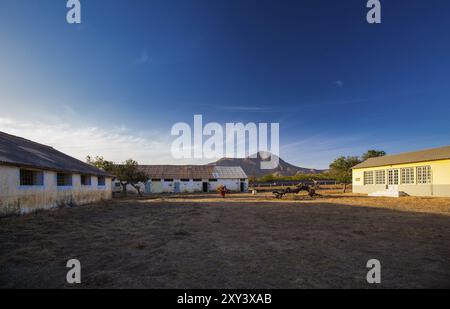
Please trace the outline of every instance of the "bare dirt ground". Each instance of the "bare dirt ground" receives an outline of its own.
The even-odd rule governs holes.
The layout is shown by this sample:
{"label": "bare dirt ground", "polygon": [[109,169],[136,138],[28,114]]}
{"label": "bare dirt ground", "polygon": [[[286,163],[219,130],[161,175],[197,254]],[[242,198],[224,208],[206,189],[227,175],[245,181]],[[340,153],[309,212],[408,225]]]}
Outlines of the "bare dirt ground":
{"label": "bare dirt ground", "polygon": [[[255,196],[248,194],[231,195],[225,200],[215,195],[162,196],[147,199],[121,199],[93,205],[42,212],[25,216],[0,219],[0,288],[59,288],[70,287],[66,284],[67,260],[75,258],[80,260],[82,269],[82,288],[450,288],[450,198],[373,198],[349,194],[328,194],[313,200],[303,195],[289,196],[282,201],[275,200],[266,193]],[[379,259],[382,266],[382,284],[377,286],[366,284],[367,264],[368,259]]]}

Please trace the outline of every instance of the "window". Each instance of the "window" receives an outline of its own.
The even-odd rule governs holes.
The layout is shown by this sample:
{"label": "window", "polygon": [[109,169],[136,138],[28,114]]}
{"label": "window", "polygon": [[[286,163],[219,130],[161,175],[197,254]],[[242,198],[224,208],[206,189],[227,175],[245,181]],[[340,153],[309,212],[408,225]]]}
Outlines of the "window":
{"label": "window", "polygon": [[98,186],[105,186],[106,184],[106,178],[103,176],[98,176]]}
{"label": "window", "polygon": [[179,181],[184,182],[188,182],[191,180],[187,179],[182,179]]}
{"label": "window", "polygon": [[402,168],[401,171],[401,183],[404,184],[413,184],[415,183],[414,172],[414,168]]}
{"label": "window", "polygon": [[81,175],[81,185],[84,186],[91,186],[91,178],[93,177],[86,175]]}
{"label": "window", "polygon": [[39,171],[25,170],[21,169],[20,172],[20,186],[43,186],[43,172]]}
{"label": "window", "polygon": [[72,174],[62,173],[57,173],[57,186],[72,186]]}
{"label": "window", "polygon": [[193,179],[194,182],[202,182],[202,179]]}
{"label": "window", "polygon": [[165,182],[173,182],[173,179],[164,179]]}
{"label": "window", "polygon": [[158,179],[154,178],[156,179],[151,179],[152,182],[161,182],[161,179]]}
{"label": "window", "polygon": [[215,179],[209,179],[209,182],[216,182],[219,180]]}
{"label": "window", "polygon": [[375,183],[378,185],[382,185],[386,184],[386,171],[384,170],[379,170],[375,172]]}
{"label": "window", "polygon": [[364,172],[364,185],[373,185],[374,183],[374,172],[372,171],[368,171],[370,172]]}
{"label": "window", "polygon": [[388,184],[391,185],[398,185],[399,183],[399,170],[397,169],[393,169],[395,170],[389,170],[388,173]]}
{"label": "window", "polygon": [[247,181],[247,179],[240,179],[241,182],[243,182]]}
{"label": "window", "polygon": [[417,183],[420,184],[430,184],[431,182],[431,167],[429,166],[425,166],[421,167],[417,167]]}

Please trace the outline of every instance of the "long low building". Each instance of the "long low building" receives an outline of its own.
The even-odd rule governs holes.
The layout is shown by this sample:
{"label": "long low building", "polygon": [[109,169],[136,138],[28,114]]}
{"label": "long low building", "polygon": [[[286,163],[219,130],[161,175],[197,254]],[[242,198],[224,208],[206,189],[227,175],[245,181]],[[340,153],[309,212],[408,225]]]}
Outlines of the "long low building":
{"label": "long low building", "polygon": [[176,193],[199,192],[214,192],[221,186],[225,186],[231,191],[240,192],[244,192],[248,191],[248,177],[241,167],[204,166],[195,166],[191,165],[185,166],[161,165],[143,165],[138,168],[147,175],[148,180],[144,185],[144,191],[146,194],[161,193]]}
{"label": "long low building", "polygon": [[400,154],[374,158],[369,159],[353,168],[353,192],[358,193],[363,193],[375,196],[398,196],[404,194],[415,196],[427,196],[450,197],[450,146]]}
{"label": "long low building", "polygon": [[60,152],[49,146],[43,145],[26,139],[0,132],[0,215],[17,214],[23,214],[36,210],[53,208],[65,205],[82,205],[112,198],[112,192],[111,185],[112,175]]}

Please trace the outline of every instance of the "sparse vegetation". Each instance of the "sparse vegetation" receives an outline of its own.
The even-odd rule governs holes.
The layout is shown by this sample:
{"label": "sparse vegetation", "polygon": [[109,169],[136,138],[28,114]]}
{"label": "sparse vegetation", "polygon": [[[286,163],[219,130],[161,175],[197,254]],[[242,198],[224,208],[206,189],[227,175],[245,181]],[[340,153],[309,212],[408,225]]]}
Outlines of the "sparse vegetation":
{"label": "sparse vegetation", "polygon": [[346,191],[346,186],[352,182],[352,167],[353,167],[361,162],[358,157],[351,156],[345,157],[343,156],[338,158],[330,164],[330,172],[338,183],[344,184],[344,194]]}
{"label": "sparse vegetation", "polygon": [[336,181],[344,185],[344,194],[346,191],[347,185],[352,183],[352,168],[358,164],[370,158],[384,156],[387,154],[383,151],[371,150],[367,151],[369,152],[362,154],[361,158],[356,156],[342,156],[333,161],[330,165],[330,173]]}
{"label": "sparse vegetation", "polygon": [[448,197],[434,199],[407,197],[398,199],[376,198],[350,194],[330,194],[319,192],[323,197],[312,199],[305,194],[289,196],[289,199],[277,200],[269,194],[231,194],[225,201],[216,194],[200,194],[153,197],[149,199],[120,199],[96,204],[33,214],[22,217],[0,219],[0,288],[74,288],[65,282],[67,270],[64,266],[68,258],[77,257],[82,264],[82,283],[78,288],[344,288],[367,288],[365,262],[374,257],[382,261],[384,272],[381,288],[445,288],[450,286],[450,269],[448,265],[448,250],[450,206]]}
{"label": "sparse vegetation", "polygon": [[98,156],[93,159],[90,155],[86,159],[87,163],[97,167],[114,175],[121,182],[123,195],[126,195],[127,190],[126,189],[127,185],[133,186],[137,191],[140,196],[142,196],[141,188],[137,183],[147,181],[147,176],[138,169],[139,163],[133,159],[129,159],[122,164],[116,164],[111,161],[108,161],[103,158],[104,157]]}
{"label": "sparse vegetation", "polygon": [[[386,155],[386,151],[370,150],[360,157],[356,156],[342,156],[333,161],[330,165],[330,171],[316,174],[298,174],[294,176],[279,176],[272,174],[267,175],[253,180],[257,182],[269,183],[271,182],[294,181],[300,182],[305,181],[330,180],[331,178],[344,186],[344,194],[346,191],[347,187],[352,181],[352,167],[370,158],[384,156]],[[250,183],[254,183],[251,180]]]}
{"label": "sparse vegetation", "polygon": [[386,152],[385,151],[369,150],[369,151],[361,156],[361,160],[364,161],[365,161],[370,158],[386,156]]}
{"label": "sparse vegetation", "polygon": [[265,182],[265,183],[281,181],[296,181],[296,182],[320,180],[327,180],[334,179],[332,174],[328,173],[322,173],[318,174],[300,174],[293,176],[277,176],[272,174],[261,177],[256,179],[256,182]]}

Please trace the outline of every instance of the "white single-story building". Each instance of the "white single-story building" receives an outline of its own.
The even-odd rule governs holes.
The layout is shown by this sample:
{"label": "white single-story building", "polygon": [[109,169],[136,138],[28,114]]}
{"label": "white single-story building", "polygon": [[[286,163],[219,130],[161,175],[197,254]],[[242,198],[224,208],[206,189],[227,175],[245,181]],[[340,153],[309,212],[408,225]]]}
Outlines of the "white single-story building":
{"label": "white single-story building", "polygon": [[23,214],[36,210],[53,208],[64,205],[82,205],[112,198],[111,182],[112,175],[60,152],[51,147],[31,141],[26,139],[0,132],[0,215],[17,214]]}
{"label": "white single-story building", "polygon": [[205,166],[195,166],[191,165],[185,166],[159,165],[143,165],[138,168],[148,176],[148,181],[143,186],[143,190],[145,194],[165,193],[211,192],[215,192],[220,186],[226,186],[228,190],[236,192],[248,192],[248,177],[241,167]]}

